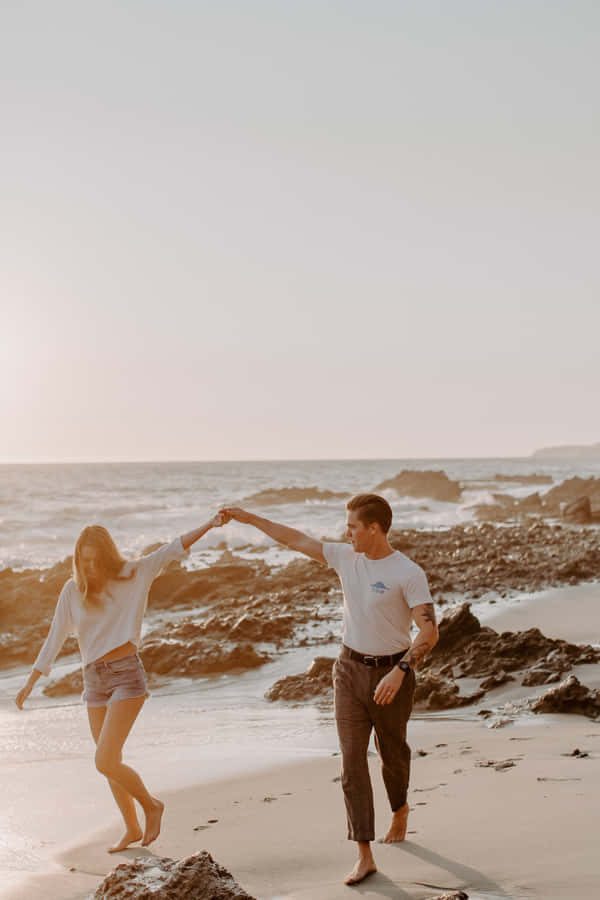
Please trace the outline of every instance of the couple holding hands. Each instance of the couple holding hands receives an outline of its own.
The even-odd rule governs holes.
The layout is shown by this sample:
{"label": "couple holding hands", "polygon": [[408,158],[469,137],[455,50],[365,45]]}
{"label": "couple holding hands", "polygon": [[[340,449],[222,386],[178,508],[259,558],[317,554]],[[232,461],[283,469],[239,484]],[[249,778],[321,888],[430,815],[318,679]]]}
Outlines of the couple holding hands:
{"label": "couple holding hands", "polygon": [[[107,529],[96,524],[83,529],[76,543],[73,558],[73,577],[63,586],[48,636],[35,661],[30,676],[15,700],[20,710],[40,675],[47,675],[68,634],[77,635],[83,666],[84,692],[91,732],[96,745],[95,765],[108,782],[125,824],[125,834],[108,851],[117,852],[140,840],[145,847],[158,838],[164,804],[150,793],[137,772],[122,761],[123,746],[148,694],[144,670],[137,651],[151,583],[170,561],[183,559],[190,547],[211,529],[225,525],[232,519],[258,528],[275,541],[337,571],[344,592],[343,642],[333,670],[335,715],[342,757],[342,784],[346,808],[349,839],[357,843],[358,859],[344,883],[356,884],[377,870],[370,845],[375,838],[373,796],[367,760],[368,745],[373,728],[393,820],[383,842],[404,841],[408,814],[407,794],[411,754],[405,731],[412,707],[415,680],[414,669],[438,639],[434,608],[423,569],[388,543],[393,511],[384,498],[374,494],[359,494],[347,501],[346,543],[322,541],[237,507],[224,508],[208,522],[134,562],[123,559]],[[137,816],[136,799],[145,814],[143,831]],[[411,644],[410,631],[413,620],[418,630]]]}

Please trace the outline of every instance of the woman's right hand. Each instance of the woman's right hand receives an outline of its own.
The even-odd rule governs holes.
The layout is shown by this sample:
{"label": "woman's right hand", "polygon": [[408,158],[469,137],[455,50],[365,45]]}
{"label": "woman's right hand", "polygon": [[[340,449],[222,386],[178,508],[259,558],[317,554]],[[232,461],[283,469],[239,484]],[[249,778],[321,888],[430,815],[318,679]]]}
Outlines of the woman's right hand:
{"label": "woman's right hand", "polygon": [[15,703],[19,709],[23,709],[23,705],[25,701],[29,696],[33,687],[27,682],[23,688],[19,691],[15,699]]}

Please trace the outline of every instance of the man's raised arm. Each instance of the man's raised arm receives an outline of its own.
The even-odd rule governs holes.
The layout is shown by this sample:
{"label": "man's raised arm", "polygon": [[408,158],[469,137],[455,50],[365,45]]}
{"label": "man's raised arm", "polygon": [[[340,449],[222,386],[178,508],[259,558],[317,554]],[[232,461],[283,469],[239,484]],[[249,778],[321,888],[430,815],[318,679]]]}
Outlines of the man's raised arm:
{"label": "man's raised arm", "polygon": [[251,525],[262,531],[274,540],[293,550],[300,552],[310,557],[323,565],[327,565],[324,555],[321,542],[297,530],[269,520],[237,507],[229,507],[220,511],[228,518],[232,518],[242,523]]}

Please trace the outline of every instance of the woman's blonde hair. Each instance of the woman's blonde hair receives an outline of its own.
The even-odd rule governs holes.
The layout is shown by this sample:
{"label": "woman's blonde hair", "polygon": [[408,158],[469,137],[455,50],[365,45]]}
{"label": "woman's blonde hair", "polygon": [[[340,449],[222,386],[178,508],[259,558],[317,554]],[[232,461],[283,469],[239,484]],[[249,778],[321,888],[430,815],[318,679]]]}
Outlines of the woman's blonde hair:
{"label": "woman's blonde hair", "polygon": [[[99,594],[109,580],[129,580],[135,573],[135,567],[126,577],[120,574],[126,561],[121,555],[113,539],[107,529],[100,525],[92,525],[84,528],[77,539],[73,557],[73,575],[79,590],[83,596],[84,605],[101,605]],[[96,565],[101,587],[97,593],[91,593],[82,564],[82,551],[84,546],[93,547],[96,551]]]}

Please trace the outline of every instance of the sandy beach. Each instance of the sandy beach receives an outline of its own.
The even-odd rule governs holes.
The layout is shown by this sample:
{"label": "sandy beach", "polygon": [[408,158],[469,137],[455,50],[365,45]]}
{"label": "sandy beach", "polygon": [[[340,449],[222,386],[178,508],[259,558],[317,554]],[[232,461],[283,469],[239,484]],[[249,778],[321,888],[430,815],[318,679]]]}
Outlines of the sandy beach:
{"label": "sandy beach", "polygon": [[[414,717],[410,724],[413,765],[409,798],[411,809],[408,838],[403,845],[375,847],[379,872],[352,891],[366,897],[428,898],[450,888],[464,888],[471,898],[536,898],[540,900],[591,900],[597,896],[596,811],[593,800],[600,786],[600,723],[578,715],[519,715],[513,724],[497,729],[460,710],[453,713]],[[339,782],[340,756],[322,748],[286,764],[257,755],[247,763],[261,770],[216,780],[214,770],[199,778],[188,751],[173,759],[178,788],[172,789],[174,773],[151,771],[152,782],[168,801],[163,832],[151,849],[132,848],[115,857],[104,852],[119,827],[105,788],[83,753],[77,760],[45,759],[27,766],[28,781],[6,794],[15,803],[37,799],[28,824],[30,834],[51,847],[44,872],[3,872],[2,900],[29,900],[42,895],[57,900],[81,900],[117,863],[147,854],[177,858],[206,849],[258,900],[336,900],[350,895],[342,880],[354,861],[354,845],[346,840],[343,800]],[[490,606],[487,622],[497,629],[537,626],[545,633],[576,641],[597,641],[600,631],[600,585],[590,584],[548,591],[513,603],[498,613]],[[371,755],[378,832],[383,833],[389,817],[377,756]],[[495,708],[515,698],[515,686],[490,692]],[[600,687],[597,666],[585,666],[585,683],[592,688]],[[151,769],[152,748],[137,751]],[[570,756],[576,748],[588,756]]]}

